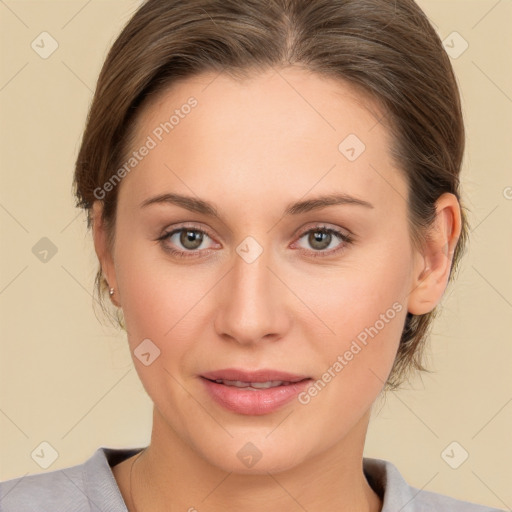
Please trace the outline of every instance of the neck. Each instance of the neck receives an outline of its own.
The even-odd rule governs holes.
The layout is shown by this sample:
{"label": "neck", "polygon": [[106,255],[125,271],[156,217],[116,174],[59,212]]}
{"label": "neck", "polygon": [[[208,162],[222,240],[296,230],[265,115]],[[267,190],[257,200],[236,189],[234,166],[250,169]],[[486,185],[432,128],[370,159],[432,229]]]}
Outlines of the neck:
{"label": "neck", "polygon": [[137,461],[134,468],[132,493],[134,502],[130,508],[130,512],[156,512],[172,510],[186,510],[192,512],[205,510],[229,512],[242,509],[246,512],[265,510],[272,511],[295,511],[299,509],[344,512],[355,510],[363,512],[377,512],[381,510],[381,500],[367,482],[362,469],[362,456],[369,416],[369,411],[345,438],[325,452],[306,459],[289,470],[259,474],[246,474],[224,471],[211,464],[180,439],[154,408],[151,443]]}

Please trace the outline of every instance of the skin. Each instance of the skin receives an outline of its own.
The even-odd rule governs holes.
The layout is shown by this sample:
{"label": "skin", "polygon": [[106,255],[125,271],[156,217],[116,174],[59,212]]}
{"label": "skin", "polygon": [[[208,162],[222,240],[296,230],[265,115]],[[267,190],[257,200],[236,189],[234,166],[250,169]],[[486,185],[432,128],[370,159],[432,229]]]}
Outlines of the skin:
{"label": "skin", "polygon": [[[382,116],[377,105],[348,85],[294,67],[255,74],[245,81],[222,75],[203,74],[174,85],[146,107],[138,117],[134,149],[139,148],[158,125],[193,95],[199,103],[120,183],[114,247],[108,248],[99,200],[93,206],[95,248],[109,285],[116,289],[112,301],[123,309],[131,352],[147,337],[162,351],[149,367],[133,356],[134,365],[154,407],[151,443],[133,467],[133,504],[129,490],[131,458],[111,468],[130,511],[198,510],[202,511],[294,511],[298,509],[336,511],[379,511],[383,503],[365,479],[362,469],[363,448],[371,410],[391,370],[407,311],[422,315],[439,303],[447,283],[453,250],[460,233],[460,208],[453,194],[445,194],[437,201],[437,216],[428,242],[413,248],[407,222],[407,186],[404,176],[390,158],[388,129],[376,120]],[[230,367],[249,369],[272,368],[320,378],[363,329],[374,324],[396,302],[402,309],[306,406],[295,400],[268,415],[250,416],[229,412],[208,397],[199,375],[203,372]],[[287,204],[331,193],[345,193],[371,203],[372,208],[349,203],[284,217]],[[214,203],[222,219],[169,204],[139,205],[148,198],[170,192],[197,197]],[[156,241],[162,234],[191,223],[207,232],[194,257],[179,259],[164,249],[191,250],[180,242],[179,233],[163,242]],[[319,252],[305,233],[320,223],[354,236],[349,245],[334,236]],[[352,163],[337,148],[347,134],[356,134],[367,147]],[[235,250],[248,235],[252,236],[264,250],[250,265]],[[248,441],[256,445],[263,457],[250,469],[236,455]],[[316,257],[311,256],[341,247],[339,253]]]}

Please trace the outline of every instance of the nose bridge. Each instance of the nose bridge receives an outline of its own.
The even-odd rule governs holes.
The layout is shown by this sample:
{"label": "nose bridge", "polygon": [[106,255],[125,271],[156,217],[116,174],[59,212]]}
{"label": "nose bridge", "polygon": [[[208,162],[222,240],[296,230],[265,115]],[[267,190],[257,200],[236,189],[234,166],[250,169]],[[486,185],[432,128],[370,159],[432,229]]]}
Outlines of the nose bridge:
{"label": "nose bridge", "polygon": [[216,318],[216,327],[219,335],[228,335],[241,343],[251,343],[256,342],[269,335],[280,337],[287,325],[286,313],[279,289],[279,282],[268,268],[271,264],[270,252],[257,247],[252,240],[246,240],[239,245],[234,256],[233,267],[224,284],[224,291],[222,299],[219,303]]}

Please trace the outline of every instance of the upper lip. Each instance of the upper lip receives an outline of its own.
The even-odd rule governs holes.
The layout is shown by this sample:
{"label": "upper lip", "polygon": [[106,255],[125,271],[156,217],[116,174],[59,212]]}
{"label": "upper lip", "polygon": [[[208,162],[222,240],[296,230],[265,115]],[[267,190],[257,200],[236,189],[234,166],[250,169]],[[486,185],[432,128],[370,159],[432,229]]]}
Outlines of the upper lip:
{"label": "upper lip", "polygon": [[203,377],[210,380],[223,380],[247,382],[256,382],[261,383],[271,381],[296,382],[310,378],[308,376],[296,374],[270,369],[263,369],[252,371],[234,368],[228,368],[207,372],[200,375]]}

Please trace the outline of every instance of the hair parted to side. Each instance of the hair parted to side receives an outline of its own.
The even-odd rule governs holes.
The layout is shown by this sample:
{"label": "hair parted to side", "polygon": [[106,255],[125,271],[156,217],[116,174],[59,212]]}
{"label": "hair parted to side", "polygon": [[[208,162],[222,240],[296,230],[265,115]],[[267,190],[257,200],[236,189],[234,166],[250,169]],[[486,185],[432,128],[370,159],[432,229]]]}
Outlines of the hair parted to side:
{"label": "hair parted to side", "polygon": [[[296,66],[352,85],[375,100],[385,113],[385,125],[389,128],[393,142],[390,151],[398,167],[407,179],[410,229],[414,243],[421,243],[435,217],[435,201],[445,192],[453,193],[460,201],[459,178],[465,143],[464,127],[458,88],[451,64],[439,38],[426,16],[413,0],[147,0],[136,12],[113,44],[101,70],[76,163],[74,182],[77,206],[87,210],[88,227],[92,227],[91,206],[97,198],[95,194],[119,169],[129,149],[132,134],[130,129],[145,103],[178,81],[205,72],[224,72],[237,78],[274,68]],[[388,390],[397,388],[409,374],[409,369],[426,370],[422,364],[423,349],[436,310],[424,315],[413,315],[408,313],[395,362],[386,386]],[[103,196],[103,219],[113,247],[118,186]],[[453,256],[450,280],[460,260],[467,238],[467,219],[462,207],[462,231]],[[96,276],[96,291],[106,313],[102,298],[109,293],[100,267]],[[118,315],[118,321],[124,329],[123,320]]]}

